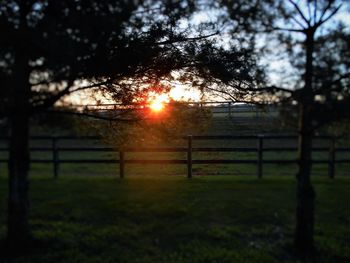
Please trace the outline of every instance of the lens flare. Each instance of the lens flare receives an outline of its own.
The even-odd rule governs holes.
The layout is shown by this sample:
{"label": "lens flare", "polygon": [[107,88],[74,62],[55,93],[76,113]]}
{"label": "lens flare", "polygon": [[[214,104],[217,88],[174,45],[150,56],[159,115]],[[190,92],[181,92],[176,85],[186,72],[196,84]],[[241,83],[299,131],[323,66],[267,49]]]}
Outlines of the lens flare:
{"label": "lens flare", "polygon": [[158,112],[163,110],[164,108],[164,102],[156,100],[153,101],[149,104],[151,105],[149,105],[152,110],[153,111]]}
{"label": "lens flare", "polygon": [[160,112],[161,111],[165,108],[165,104],[167,103],[169,99],[167,98],[169,97],[164,94],[160,94],[162,95],[157,95],[150,97],[149,102],[149,107],[152,111],[156,112]]}

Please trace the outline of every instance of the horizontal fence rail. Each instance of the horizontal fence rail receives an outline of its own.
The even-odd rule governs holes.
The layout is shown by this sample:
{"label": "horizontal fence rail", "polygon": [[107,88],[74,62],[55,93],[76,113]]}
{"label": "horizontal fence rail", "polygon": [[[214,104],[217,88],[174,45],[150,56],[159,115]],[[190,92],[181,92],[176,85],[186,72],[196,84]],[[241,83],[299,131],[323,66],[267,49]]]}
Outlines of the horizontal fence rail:
{"label": "horizontal fence rail", "polygon": [[[125,164],[182,164],[187,165],[187,177],[192,178],[192,164],[255,164],[257,168],[256,172],[258,178],[262,178],[263,174],[263,164],[297,164],[298,159],[264,159],[264,152],[293,152],[297,151],[297,147],[264,147],[265,141],[273,139],[278,140],[297,140],[297,135],[259,135],[227,136],[194,136],[190,135],[179,137],[187,141],[187,147],[127,147],[122,149],[118,149],[111,147],[65,147],[59,146],[59,142],[70,140],[80,141],[85,140],[98,140],[102,138],[94,136],[84,136],[80,137],[70,136],[32,136],[30,140],[43,140],[52,142],[50,147],[30,147],[30,152],[52,152],[52,158],[48,159],[38,159],[32,158],[30,163],[52,163],[54,177],[57,178],[59,173],[59,165],[68,163],[72,164],[76,163],[99,164],[119,164],[119,174],[122,179],[125,175]],[[334,178],[335,172],[335,164],[346,163],[350,163],[350,159],[336,159],[336,152],[350,152],[350,148],[343,147],[339,148],[336,147],[336,139],[329,136],[316,136],[314,139],[327,140],[329,147],[313,147],[313,152],[328,152],[328,159],[312,160],[313,164],[328,164],[328,174],[330,178]],[[191,155],[195,152],[236,152],[234,153],[246,152],[257,153],[256,159],[193,159]],[[256,147],[193,147],[193,141],[217,140],[256,140]],[[64,152],[114,152],[119,153],[119,159],[61,159],[59,154]],[[127,152],[168,153],[175,153],[182,152],[188,156],[184,159],[126,159],[125,156]],[[9,152],[9,147],[1,146],[0,152]],[[0,137],[0,141],[9,142],[9,137],[4,136]],[[0,163],[4,163],[8,162],[8,158],[0,158]]]}

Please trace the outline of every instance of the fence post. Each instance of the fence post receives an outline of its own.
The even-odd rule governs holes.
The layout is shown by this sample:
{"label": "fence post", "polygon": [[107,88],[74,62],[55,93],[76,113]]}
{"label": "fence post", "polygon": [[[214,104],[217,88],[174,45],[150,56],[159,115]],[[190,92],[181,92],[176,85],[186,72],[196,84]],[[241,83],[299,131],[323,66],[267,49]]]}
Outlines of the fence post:
{"label": "fence post", "polygon": [[229,115],[230,120],[232,117],[232,112],[231,114],[232,109],[231,106],[231,102],[227,103],[230,105],[228,105]]}
{"label": "fence post", "polygon": [[258,153],[257,168],[257,176],[260,180],[262,178],[263,174],[263,135],[258,135],[258,142],[257,149]]}
{"label": "fence post", "polygon": [[119,162],[120,172],[119,170],[120,174],[120,178],[124,178],[124,173],[125,169],[124,171],[125,166],[124,153],[125,152],[121,151],[119,153]]}
{"label": "fence post", "polygon": [[59,155],[58,142],[58,138],[54,136],[53,138],[52,136],[52,141],[53,159],[54,180],[58,178],[59,168]]}
{"label": "fence post", "polygon": [[188,141],[187,158],[187,178],[192,178],[192,135],[188,135]]}
{"label": "fence post", "polygon": [[335,142],[336,144],[335,138],[331,138],[329,150],[329,156],[328,173],[330,178],[333,179],[334,179],[335,173]]}

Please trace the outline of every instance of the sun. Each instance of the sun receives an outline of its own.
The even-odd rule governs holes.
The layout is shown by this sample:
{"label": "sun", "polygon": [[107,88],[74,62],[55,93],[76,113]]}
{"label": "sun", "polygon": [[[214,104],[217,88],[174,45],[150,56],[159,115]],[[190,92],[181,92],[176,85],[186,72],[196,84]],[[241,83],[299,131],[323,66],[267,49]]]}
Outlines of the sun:
{"label": "sun", "polygon": [[164,102],[156,100],[155,100],[151,102],[149,106],[152,110],[153,111],[158,112],[163,110],[164,108]]}
{"label": "sun", "polygon": [[150,97],[148,101],[149,101],[149,107],[152,111],[156,112],[160,112],[163,110],[164,110],[166,104],[169,100],[168,96],[165,94],[161,94],[159,95],[155,95]]}

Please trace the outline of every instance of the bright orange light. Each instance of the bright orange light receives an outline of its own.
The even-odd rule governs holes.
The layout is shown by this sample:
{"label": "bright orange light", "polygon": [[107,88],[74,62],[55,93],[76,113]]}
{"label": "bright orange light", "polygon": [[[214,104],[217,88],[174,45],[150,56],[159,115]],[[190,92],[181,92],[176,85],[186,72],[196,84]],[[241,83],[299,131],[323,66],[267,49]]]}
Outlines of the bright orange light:
{"label": "bright orange light", "polygon": [[150,97],[149,100],[149,106],[151,110],[155,112],[159,112],[163,110],[165,106],[165,103],[169,102],[167,101],[169,100],[167,95],[163,94],[159,95],[155,95]]}
{"label": "bright orange light", "polygon": [[159,111],[163,110],[164,107],[164,103],[160,101],[154,100],[156,101],[151,102],[150,104],[150,108],[154,111],[159,112]]}

